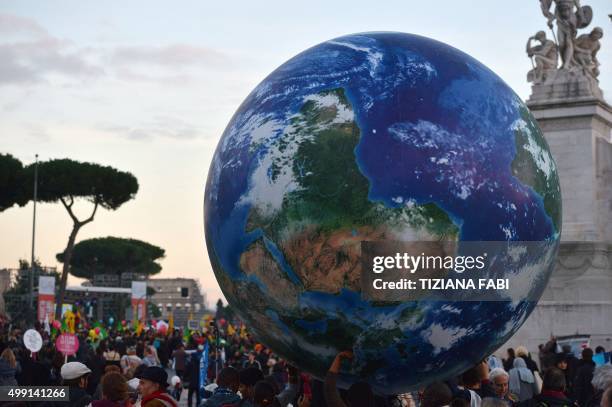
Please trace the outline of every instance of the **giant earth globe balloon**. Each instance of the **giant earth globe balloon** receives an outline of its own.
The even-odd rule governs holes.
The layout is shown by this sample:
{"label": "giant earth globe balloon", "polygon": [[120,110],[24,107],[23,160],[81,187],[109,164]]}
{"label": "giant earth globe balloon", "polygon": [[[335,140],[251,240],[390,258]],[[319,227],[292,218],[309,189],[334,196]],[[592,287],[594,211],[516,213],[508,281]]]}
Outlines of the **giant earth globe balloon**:
{"label": "giant earth globe balloon", "polygon": [[502,301],[421,301],[385,302],[368,300],[360,290],[360,241],[446,240],[453,241],[547,241],[557,250],[561,231],[561,198],[556,166],[540,129],[524,102],[493,72],[472,57],[448,45],[422,36],[391,32],[371,32],[344,36],[309,48],[277,68],[252,91],[236,111],[219,141],[208,175],[204,206],[206,244],[214,273],[227,300],[257,338],[284,359],[322,379],[336,353],[352,349],[355,358],[340,370],[340,385],[367,380],[379,394],[397,394],[461,373],[503,345],[529,316],[554,267],[556,250],[541,253],[537,261],[507,272],[526,287],[525,300]]}

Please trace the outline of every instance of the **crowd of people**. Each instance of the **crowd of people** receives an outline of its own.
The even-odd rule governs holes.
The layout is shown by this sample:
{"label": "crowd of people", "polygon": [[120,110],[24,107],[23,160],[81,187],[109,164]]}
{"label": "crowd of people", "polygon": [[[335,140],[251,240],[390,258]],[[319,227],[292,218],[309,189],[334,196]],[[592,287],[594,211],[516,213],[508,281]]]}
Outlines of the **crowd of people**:
{"label": "crowd of people", "polygon": [[[525,348],[509,349],[504,360],[491,356],[453,379],[431,384],[419,391],[391,396],[377,395],[368,382],[355,382],[347,389],[339,389],[337,383],[342,367],[349,367],[354,355],[349,351],[340,352],[331,364],[326,376],[321,380],[299,371],[252,338],[244,329],[232,332],[187,332],[177,329],[162,333],[153,329],[116,331],[110,328],[104,338],[93,341],[86,330],[77,333],[80,345],[77,353],[68,357],[57,351],[49,334],[39,327],[44,340],[43,348],[34,355],[24,347],[22,331],[13,330],[0,338],[0,386],[69,386],[69,402],[43,402],[45,406],[104,407],[177,407],[180,401],[192,407],[361,407],[612,407],[612,367],[609,363],[596,368],[591,348],[583,349],[581,358],[576,358],[569,348],[558,349],[553,340],[540,348],[539,363],[535,362]],[[604,352],[604,348],[597,348],[594,352]]]}

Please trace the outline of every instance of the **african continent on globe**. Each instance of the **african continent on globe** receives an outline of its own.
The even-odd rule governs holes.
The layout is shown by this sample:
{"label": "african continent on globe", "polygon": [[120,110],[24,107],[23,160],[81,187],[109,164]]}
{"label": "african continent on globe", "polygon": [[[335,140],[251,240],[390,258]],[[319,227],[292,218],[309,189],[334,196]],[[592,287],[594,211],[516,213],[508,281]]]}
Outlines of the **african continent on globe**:
{"label": "african continent on globe", "polygon": [[[207,248],[214,272],[225,296],[261,342],[305,371],[322,378],[337,352],[350,349],[356,354],[352,364],[340,373],[343,384],[367,380],[378,393],[394,394],[458,374],[497,349],[519,328],[537,303],[529,298],[539,298],[552,271],[561,230],[561,196],[555,164],[535,120],[520,98],[493,72],[463,52],[442,43],[420,36],[389,32],[353,34],[319,44],[290,59],[261,82],[238,108],[221,138],[210,167],[205,194],[205,229]],[[482,241],[549,241],[555,243],[534,262],[507,271],[515,281],[525,281],[525,300],[482,302],[414,301],[385,303],[366,301],[360,290],[360,241],[417,241],[421,240]]]}

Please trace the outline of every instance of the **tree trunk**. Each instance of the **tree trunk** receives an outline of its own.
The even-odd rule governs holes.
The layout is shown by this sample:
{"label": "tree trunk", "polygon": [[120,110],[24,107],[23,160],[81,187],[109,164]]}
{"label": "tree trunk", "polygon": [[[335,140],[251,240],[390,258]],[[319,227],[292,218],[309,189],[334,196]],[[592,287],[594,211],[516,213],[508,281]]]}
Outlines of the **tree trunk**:
{"label": "tree trunk", "polygon": [[71,195],[69,203],[63,198],[59,198],[73,221],[73,226],[66,248],[64,252],[63,265],[58,296],[56,304],[55,319],[61,320],[61,311],[65,295],[65,291],[67,282],[67,278],[69,273],[71,260],[77,234],[81,227],[90,222],[93,221],[95,215],[99,204],[98,200],[95,201],[93,210],[89,218],[81,221],[76,217],[72,210],[72,206],[75,201]]}
{"label": "tree trunk", "polygon": [[64,301],[66,285],[69,272],[71,259],[76,238],[78,232],[82,225],[82,222],[75,221],[70,235],[68,241],[64,254],[63,265],[58,296],[56,302],[55,319],[61,320],[61,315],[62,305]]}

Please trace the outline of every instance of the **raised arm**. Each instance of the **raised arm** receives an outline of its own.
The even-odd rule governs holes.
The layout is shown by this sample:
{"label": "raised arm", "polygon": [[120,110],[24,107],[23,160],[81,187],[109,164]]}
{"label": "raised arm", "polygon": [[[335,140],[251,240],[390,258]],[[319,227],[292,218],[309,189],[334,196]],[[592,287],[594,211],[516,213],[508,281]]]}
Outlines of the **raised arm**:
{"label": "raised arm", "polygon": [[324,382],[324,393],[326,402],[328,407],[347,407],[340,396],[337,387],[337,378],[340,370],[342,359],[353,359],[353,353],[349,351],[345,351],[340,353],[336,356],[329,369]]}

